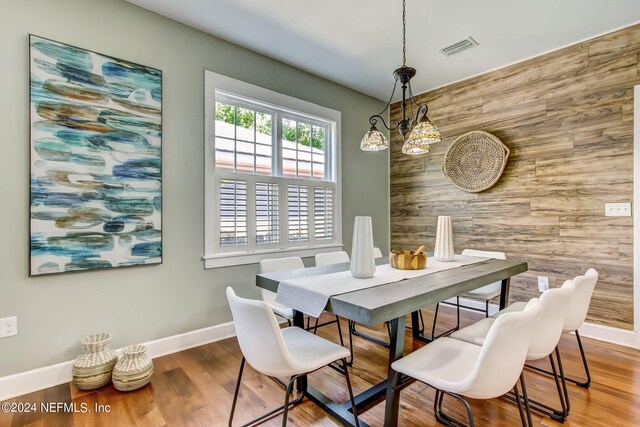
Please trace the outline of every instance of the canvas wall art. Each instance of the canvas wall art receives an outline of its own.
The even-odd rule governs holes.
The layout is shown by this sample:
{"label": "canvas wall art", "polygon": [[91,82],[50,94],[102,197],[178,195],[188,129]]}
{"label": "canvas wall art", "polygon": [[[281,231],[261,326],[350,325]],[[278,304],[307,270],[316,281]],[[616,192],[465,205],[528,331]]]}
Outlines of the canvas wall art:
{"label": "canvas wall art", "polygon": [[31,35],[30,43],[30,275],[36,275],[160,263],[162,259],[162,146],[162,74],[159,70]]}

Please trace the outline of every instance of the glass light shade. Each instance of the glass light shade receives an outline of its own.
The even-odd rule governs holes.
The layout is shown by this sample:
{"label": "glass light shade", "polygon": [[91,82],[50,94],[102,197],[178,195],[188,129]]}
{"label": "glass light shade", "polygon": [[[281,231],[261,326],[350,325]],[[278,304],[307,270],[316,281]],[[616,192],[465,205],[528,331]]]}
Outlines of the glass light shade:
{"label": "glass light shade", "polygon": [[417,142],[412,142],[408,140],[403,143],[402,152],[404,154],[414,155],[425,154],[429,153],[429,144]]}
{"label": "glass light shade", "polygon": [[384,134],[379,131],[375,126],[372,126],[368,132],[366,133],[361,142],[360,147],[362,151],[381,151],[387,149],[389,145],[388,141]]}
{"label": "glass light shade", "polygon": [[438,128],[424,115],[412,130],[407,140],[413,143],[422,143],[431,144],[436,143],[441,141],[441,134]]}
{"label": "glass light shade", "polygon": [[416,155],[429,153],[429,145],[441,141],[441,134],[437,127],[424,115],[411,131],[402,148],[402,152],[405,154]]}

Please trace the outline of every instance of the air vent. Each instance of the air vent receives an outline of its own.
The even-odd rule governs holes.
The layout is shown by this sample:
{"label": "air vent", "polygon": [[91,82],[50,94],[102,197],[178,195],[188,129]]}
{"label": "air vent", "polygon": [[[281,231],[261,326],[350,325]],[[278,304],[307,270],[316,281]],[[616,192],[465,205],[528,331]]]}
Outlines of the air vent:
{"label": "air vent", "polygon": [[478,44],[472,37],[468,37],[468,38],[441,49],[440,52],[444,55],[448,57],[478,45]]}

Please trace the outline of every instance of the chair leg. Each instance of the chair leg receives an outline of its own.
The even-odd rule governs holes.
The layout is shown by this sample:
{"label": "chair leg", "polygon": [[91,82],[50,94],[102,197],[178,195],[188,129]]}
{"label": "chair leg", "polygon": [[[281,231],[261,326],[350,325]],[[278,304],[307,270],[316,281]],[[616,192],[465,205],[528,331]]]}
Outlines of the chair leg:
{"label": "chair leg", "polygon": [[340,345],[343,346],[344,346],[344,342],[342,334],[341,326],[340,322],[340,318],[338,316],[334,316],[336,317],[336,321],[337,329],[339,337]]}
{"label": "chair leg", "polygon": [[[575,333],[579,348],[586,376],[586,381],[582,381],[577,379],[571,378],[565,376],[565,380],[573,383],[580,387],[589,389],[591,382],[591,377],[585,353],[578,330],[573,333]],[[553,375],[553,373],[547,370],[531,365],[526,365],[527,368],[550,375]]]}
{"label": "chair leg", "polygon": [[552,353],[549,357],[556,386],[557,390],[561,403],[562,411],[553,410],[554,414],[550,415],[552,419],[563,422],[566,418],[567,414],[567,409],[559,377],[555,362]]}
{"label": "chair leg", "polygon": [[[364,333],[357,330],[355,321],[351,322],[350,330],[350,334],[355,335],[368,340],[377,344],[388,348],[390,344],[389,343],[368,335]],[[386,330],[389,332],[389,329]],[[389,328],[389,326],[386,327]]]}
{"label": "chair leg", "polygon": [[[350,361],[348,362],[348,366],[352,366],[353,362],[353,344],[352,335],[350,331],[350,326],[349,328],[349,343],[350,357]],[[344,346],[344,342],[342,332],[341,326],[340,319],[337,315],[336,317],[336,321],[339,337],[341,347],[342,346]]]}
{"label": "chair leg", "polygon": [[437,320],[438,313],[439,309],[439,303],[436,304],[436,305],[433,322],[432,326],[431,337],[432,340],[435,339],[435,331]]}
{"label": "chair leg", "polygon": [[357,409],[350,379],[350,376],[348,370],[348,364],[346,358],[342,358],[342,368],[344,372],[345,379],[349,395],[352,409],[352,413],[354,417],[356,427],[359,427],[359,422],[358,418]]}
{"label": "chair leg", "polygon": [[453,332],[458,330],[460,325],[460,312],[459,297],[455,297],[457,298],[456,311],[456,315],[457,319],[456,326],[448,330],[437,335],[435,335],[435,330],[437,322],[438,313],[440,304],[437,302],[435,312],[434,314],[434,318],[431,331],[431,335],[430,340],[434,340],[443,336],[449,335]]}
{"label": "chair leg", "polygon": [[520,393],[518,389],[518,383],[516,382],[513,389],[514,395],[515,393],[518,408],[521,421],[523,427],[527,427],[528,426],[526,417],[520,397]]}
{"label": "chair leg", "polygon": [[419,332],[420,334],[424,334],[425,326],[423,314],[421,310],[418,310],[420,326],[419,328]]}
{"label": "chair leg", "polygon": [[561,358],[558,346],[556,346],[555,350],[556,358],[560,375],[560,379],[562,384],[563,392],[566,405],[566,415],[568,416],[570,413],[570,404],[567,386],[565,377]]}
{"label": "chair leg", "polygon": [[526,386],[524,375],[524,371],[523,370],[520,377],[520,381],[522,389],[522,394],[524,402],[525,409],[529,426],[533,427],[533,423],[530,405],[529,402]]}
{"label": "chair leg", "polygon": [[[285,404],[268,412],[258,417],[253,420],[242,425],[244,427],[252,426],[260,422],[273,416],[279,412],[284,410],[283,417],[283,421],[282,425],[286,426],[287,415],[289,406],[293,406],[301,402],[304,398],[304,393],[300,393],[298,397],[292,401],[289,400],[293,390],[293,385],[302,375],[298,375],[291,378],[286,387],[285,396]],[[229,419],[229,427],[232,427],[233,418],[238,397],[241,380],[245,363],[245,358],[243,357],[239,372]]]}
{"label": "chair leg", "polygon": [[353,340],[352,325],[353,321],[349,320],[348,322],[349,338],[350,358],[349,363],[348,361],[348,366],[353,366],[354,357],[353,344]]}
{"label": "chair leg", "polygon": [[440,390],[436,390],[436,396],[434,400],[434,411],[437,421],[445,425],[459,427],[467,427],[464,423],[460,422],[445,414],[442,410],[442,405],[444,394],[446,394],[462,402],[465,407],[467,413],[467,417],[469,422],[468,427],[474,427],[474,420],[471,408],[465,398],[457,394],[445,392]]}
{"label": "chair leg", "polygon": [[297,377],[292,377],[287,385],[285,396],[285,400],[283,414],[282,427],[286,427],[287,421],[289,402],[289,397],[292,391],[292,387],[294,382]]}
{"label": "chair leg", "polygon": [[[564,422],[568,414],[566,407],[564,394],[562,392],[559,380],[559,375],[555,376],[556,385],[562,410],[558,410],[552,407],[535,400],[529,399],[526,393],[526,386],[523,372],[521,375],[520,380],[523,390],[523,396],[527,410],[529,413],[529,418],[531,410],[532,410],[549,417],[558,422]],[[504,396],[512,401],[517,402],[517,397],[509,393]],[[556,367],[551,354],[549,356],[554,372],[556,372]]]}
{"label": "chair leg", "polygon": [[231,427],[232,425],[235,409],[239,393],[239,391],[245,363],[245,359],[243,356],[239,370],[237,381],[234,394],[228,425]]}
{"label": "chair leg", "polygon": [[591,383],[591,377],[586,357],[578,330],[576,330],[575,333],[576,337],[579,347],[584,367],[586,375],[586,382],[581,382],[573,381],[579,386],[583,388],[589,388]]}

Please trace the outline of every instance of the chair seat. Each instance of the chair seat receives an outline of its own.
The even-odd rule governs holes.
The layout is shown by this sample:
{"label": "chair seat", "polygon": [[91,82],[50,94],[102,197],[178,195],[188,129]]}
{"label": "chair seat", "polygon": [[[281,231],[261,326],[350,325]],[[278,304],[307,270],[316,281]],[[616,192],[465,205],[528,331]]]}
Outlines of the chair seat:
{"label": "chair seat", "polygon": [[454,339],[477,345],[482,346],[488,333],[496,318],[491,317],[489,318],[485,318],[478,321],[451,334],[450,337]]}
{"label": "chair seat", "polygon": [[476,345],[446,337],[440,338],[393,363],[392,368],[396,371],[417,379],[438,389],[456,393],[464,392],[469,386],[466,382],[474,368],[482,348]]}
{"label": "chair seat", "polygon": [[290,308],[278,303],[274,301],[264,301],[267,302],[267,303],[274,313],[284,318],[289,319],[293,319],[293,309]]}
{"label": "chair seat", "polygon": [[349,357],[350,353],[348,349],[311,333],[298,327],[290,327],[281,330],[286,345],[292,357],[301,370],[298,372],[286,372],[276,373],[275,376],[290,376],[313,371],[325,366],[334,361]]}
{"label": "chair seat", "polygon": [[490,287],[484,287],[462,294],[462,297],[477,299],[484,300],[489,300],[494,298],[500,295],[501,291],[500,289],[496,290],[492,288],[488,289]]}
{"label": "chair seat", "polygon": [[521,302],[523,301],[519,302],[516,302],[511,304],[505,308],[491,316],[493,317],[497,317],[502,314],[506,313],[515,312],[519,312],[523,311],[527,304],[527,302]]}
{"label": "chair seat", "polygon": [[[526,306],[527,302],[516,302],[495,314],[491,317],[480,320],[471,325],[457,331],[450,335],[452,338],[477,345],[482,345],[491,327],[499,315],[507,313],[520,312],[524,310]],[[548,352],[539,353],[531,352],[531,348],[526,359],[528,361],[538,360],[548,356]]]}

